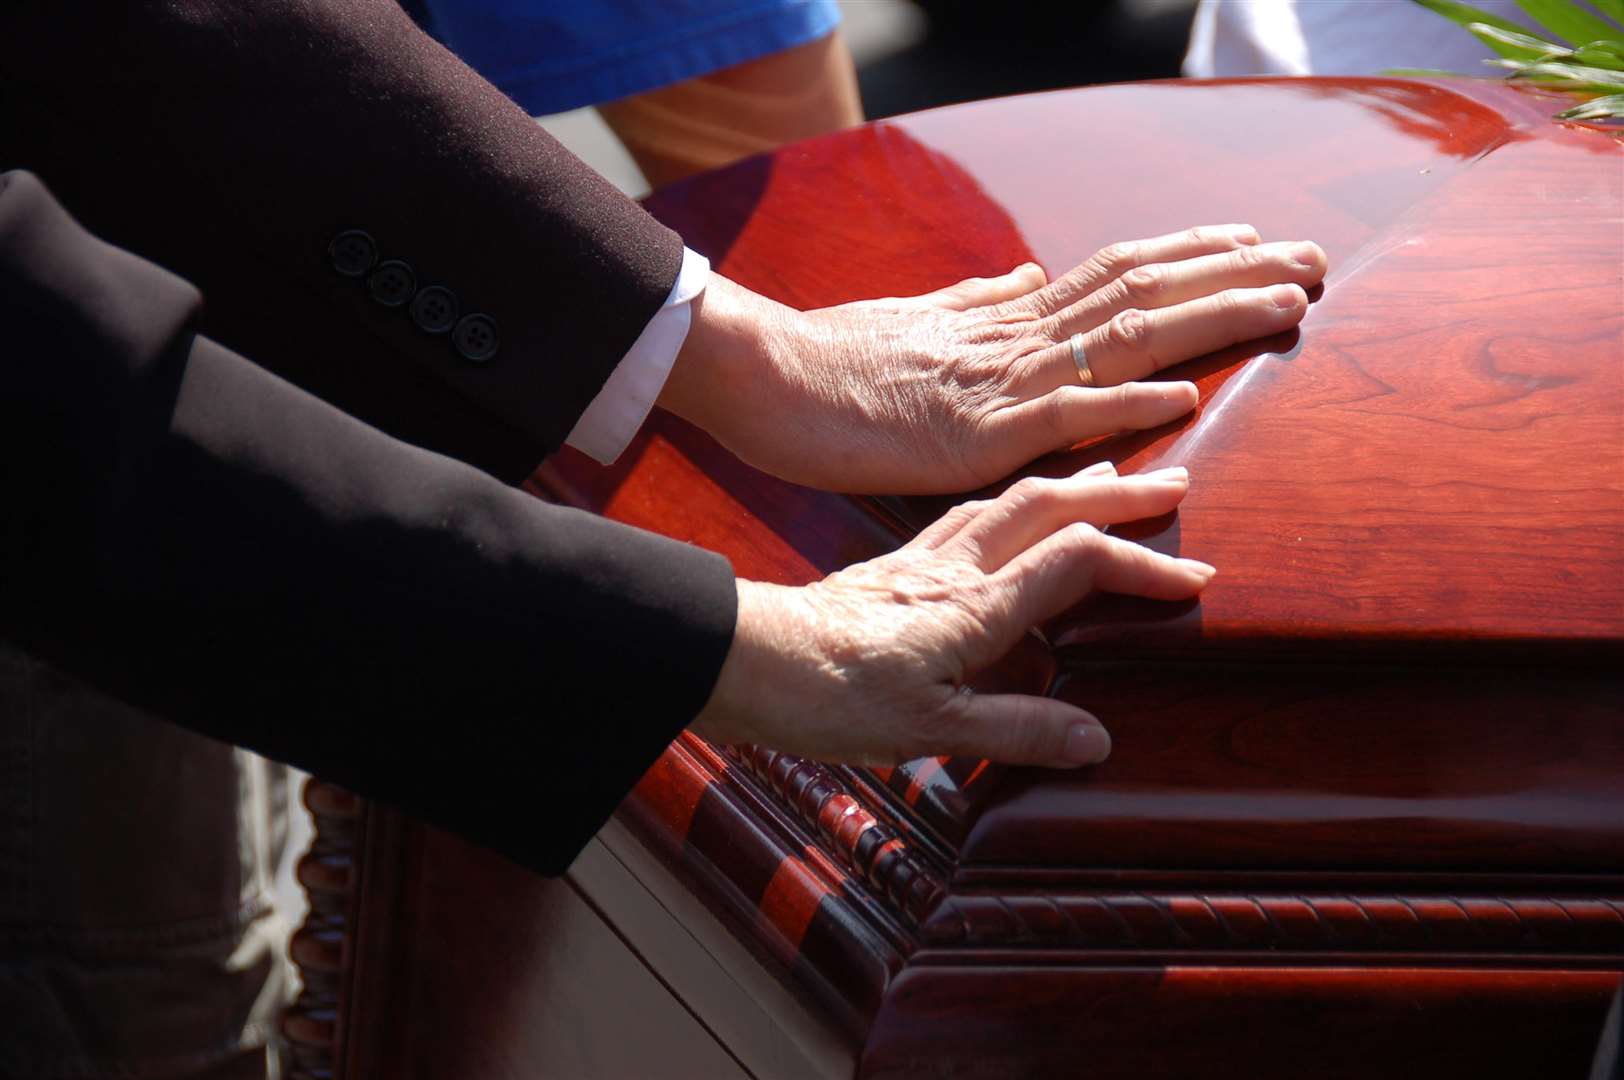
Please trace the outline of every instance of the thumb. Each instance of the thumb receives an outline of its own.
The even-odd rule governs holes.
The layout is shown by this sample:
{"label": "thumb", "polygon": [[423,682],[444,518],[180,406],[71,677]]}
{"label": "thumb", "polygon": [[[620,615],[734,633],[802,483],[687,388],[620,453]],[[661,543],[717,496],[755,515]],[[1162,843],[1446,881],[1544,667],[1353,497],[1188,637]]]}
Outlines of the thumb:
{"label": "thumb", "polygon": [[959,310],[1005,302],[1024,296],[1044,286],[1047,282],[1046,272],[1037,263],[1026,263],[1003,275],[987,278],[969,278],[920,297],[932,306]]}
{"label": "thumb", "polygon": [[1111,752],[1111,737],[1098,719],[1082,709],[1053,699],[1017,694],[963,695],[959,714],[947,732],[941,752],[957,756],[985,758],[999,763],[1068,768],[1102,762]]}

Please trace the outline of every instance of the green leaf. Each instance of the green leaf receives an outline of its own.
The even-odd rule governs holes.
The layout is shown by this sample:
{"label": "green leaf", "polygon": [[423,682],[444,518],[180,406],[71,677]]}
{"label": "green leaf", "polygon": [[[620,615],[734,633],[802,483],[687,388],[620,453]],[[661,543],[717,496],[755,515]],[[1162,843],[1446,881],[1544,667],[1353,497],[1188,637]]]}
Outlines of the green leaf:
{"label": "green leaf", "polygon": [[[1605,95],[1558,113],[1557,119],[1624,120],[1624,29],[1624,0],[1590,0],[1593,7],[1619,25],[1615,26],[1571,0],[1517,0],[1520,7],[1551,34],[1575,43],[1573,49],[1549,42],[1514,22],[1454,0],[1412,0],[1417,4],[1461,25],[1501,57],[1482,61],[1487,65],[1509,70],[1508,79],[1532,82],[1551,89]],[[1425,77],[1446,76],[1452,73],[1426,69],[1393,69],[1384,74]]]}
{"label": "green leaf", "polygon": [[1553,78],[1577,84],[1597,86],[1609,91],[1624,87],[1624,72],[1564,63],[1537,63],[1523,64],[1513,61],[1498,61],[1503,66],[1513,68],[1512,78]]}
{"label": "green leaf", "polygon": [[1616,94],[1594,99],[1556,114],[1559,119],[1580,120],[1609,119],[1624,119],[1624,94]]}
{"label": "green leaf", "polygon": [[1466,28],[1473,34],[1501,56],[1515,60],[1537,61],[1570,55],[1570,49],[1524,34],[1508,31],[1483,23],[1470,23]]}
{"label": "green leaf", "polygon": [[1552,32],[1576,45],[1591,41],[1611,39],[1619,35],[1620,29],[1593,15],[1567,0],[1517,0],[1518,5],[1534,19]]}
{"label": "green leaf", "polygon": [[1532,64],[1509,60],[1489,61],[1512,70],[1507,79],[1536,83],[1545,87],[1567,91],[1602,94],[1617,94],[1624,85],[1624,73],[1595,68],[1588,68],[1565,64]]}
{"label": "green leaf", "polygon": [[1624,0],[1591,0],[1593,6],[1614,21],[1624,25]]}
{"label": "green leaf", "polygon": [[1588,66],[1600,67],[1615,70],[1624,70],[1624,42],[1599,41],[1589,43],[1573,51],[1572,60]]}
{"label": "green leaf", "polygon": [[1528,28],[1494,14],[1454,0],[1414,0],[1412,1],[1455,22],[1463,27],[1467,27],[1474,23],[1485,24],[1511,33],[1528,34]]}

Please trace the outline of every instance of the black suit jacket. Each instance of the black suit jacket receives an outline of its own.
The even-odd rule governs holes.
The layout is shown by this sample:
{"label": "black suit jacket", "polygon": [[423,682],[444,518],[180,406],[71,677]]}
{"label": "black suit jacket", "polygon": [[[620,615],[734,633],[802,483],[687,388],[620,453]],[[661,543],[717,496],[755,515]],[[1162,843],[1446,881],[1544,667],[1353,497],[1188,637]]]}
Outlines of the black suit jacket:
{"label": "black suit jacket", "polygon": [[[511,483],[557,446],[669,291],[681,262],[681,241],[552,140],[521,110],[417,28],[393,0],[55,0],[0,4],[0,166],[31,169],[95,234],[195,281],[210,299],[204,327],[209,335],[334,404],[408,441],[471,462]],[[491,316],[501,340],[496,355],[482,364],[464,359],[446,333],[424,332],[405,303],[390,307],[374,298],[367,275],[352,278],[334,270],[333,240],[351,229],[369,234],[379,261],[404,262],[413,285],[449,288],[461,313]]]}
{"label": "black suit jacket", "polygon": [[[45,199],[31,180],[13,180],[8,193],[9,280],[33,283],[5,300],[6,470],[29,496],[8,521],[4,569],[30,579],[24,602],[6,601],[6,624],[40,651],[155,710],[447,822],[543,869],[558,869],[668,739],[702,704],[729,643],[735,600],[725,563],[689,549],[538,505],[469,471],[391,442],[233,358],[190,326],[393,436],[518,481],[557,446],[667,294],[681,262],[681,241],[566,152],[518,108],[419,30],[391,0],[67,0],[0,5],[0,166],[33,169],[94,233],[200,284],[210,303],[202,316],[190,288],[95,245],[50,213],[31,223]],[[447,289],[457,317],[483,314],[499,339],[494,357],[476,363],[410,299],[428,285]]]}
{"label": "black suit jacket", "polygon": [[396,802],[545,872],[560,872],[669,740],[704,703],[731,641],[736,599],[727,562],[692,547],[539,501],[463,464],[391,439],[192,332],[201,298],[185,281],[85,233],[29,173],[0,174],[0,449],[6,501],[0,512],[0,634],[123,698],[196,729],[302,765],[370,796]]}

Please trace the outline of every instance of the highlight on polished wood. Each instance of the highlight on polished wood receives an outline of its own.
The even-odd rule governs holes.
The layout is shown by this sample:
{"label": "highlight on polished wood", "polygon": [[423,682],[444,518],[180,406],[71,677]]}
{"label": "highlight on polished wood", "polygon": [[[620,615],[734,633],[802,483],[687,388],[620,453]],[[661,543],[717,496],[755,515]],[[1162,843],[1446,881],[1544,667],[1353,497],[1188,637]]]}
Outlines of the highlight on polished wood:
{"label": "highlight on polished wood", "polygon": [[[314,980],[290,1027],[343,1052],[307,1057],[309,1075],[422,1077],[454,1075],[845,1076],[1584,1077],[1624,965],[1624,151],[1616,134],[1551,122],[1547,96],[1475,80],[1306,79],[1105,86],[939,109],[805,142],[657,192],[647,204],[728,277],[799,307],[918,292],[1034,259],[1055,275],[1108,243],[1205,222],[1246,221],[1267,237],[1315,238],[1330,254],[1331,273],[1298,333],[1227,350],[1169,371],[1201,387],[1197,414],[1158,430],[1097,440],[1031,465],[1053,475],[1109,458],[1124,472],[1187,464],[1194,483],[1178,513],[1123,533],[1221,568],[1197,603],[1099,599],[1054,620],[982,679],[1083,703],[1112,728],[1112,758],[1067,774],[946,758],[862,770],[680,736],[562,882],[547,882],[382,806],[317,816],[324,839],[353,830],[354,872],[295,945]],[[611,469],[563,451],[528,481],[532,493],[721,551],[745,577],[796,584],[894,548],[953,500],[849,497],[797,488],[752,471],[681,421],[659,414]]]}

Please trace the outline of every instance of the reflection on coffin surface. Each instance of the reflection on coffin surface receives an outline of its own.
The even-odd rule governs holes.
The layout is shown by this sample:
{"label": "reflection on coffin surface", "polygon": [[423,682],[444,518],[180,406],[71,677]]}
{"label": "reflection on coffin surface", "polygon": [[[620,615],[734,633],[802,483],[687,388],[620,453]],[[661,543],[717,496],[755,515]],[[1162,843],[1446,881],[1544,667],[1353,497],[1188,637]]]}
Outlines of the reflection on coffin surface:
{"label": "reflection on coffin surface", "polygon": [[[1194,480],[1181,512],[1130,534],[1221,568],[1198,604],[1095,601],[1044,628],[986,679],[1084,703],[1111,727],[1116,749],[1105,765],[1065,774],[951,759],[862,771],[680,737],[563,881],[545,882],[437,830],[313,787],[322,839],[304,869],[317,912],[294,946],[311,986],[287,1024],[307,1068],[350,1077],[693,1076],[1583,1076],[1624,964],[1624,433],[1624,169],[1614,136],[1551,122],[1552,100],[1481,82],[1307,80],[1108,87],[946,108],[810,142],[659,192],[648,205],[731,278],[801,308],[926,290],[1035,259],[1054,275],[1108,243],[1205,222],[1249,221],[1267,238],[1313,237],[1330,253],[1332,273],[1299,334],[1228,351],[1174,372],[1201,385],[1198,414],[1166,429],[1097,441],[1032,466],[1053,475],[1108,458],[1127,472],[1183,463]],[[751,471],[680,421],[657,415],[619,464],[603,470],[566,451],[536,472],[534,492],[725,552],[742,576],[794,584],[895,547],[949,501],[850,498],[796,488]]]}

